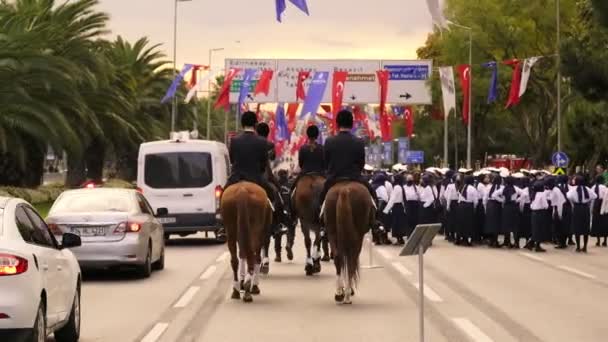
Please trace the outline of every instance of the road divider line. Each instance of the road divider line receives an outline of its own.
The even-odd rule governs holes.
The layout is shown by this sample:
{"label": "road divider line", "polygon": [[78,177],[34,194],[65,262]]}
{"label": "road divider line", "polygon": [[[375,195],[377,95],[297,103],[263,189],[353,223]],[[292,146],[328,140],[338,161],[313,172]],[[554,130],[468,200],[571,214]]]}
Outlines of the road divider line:
{"label": "road divider line", "polygon": [[396,270],[404,276],[411,276],[412,274],[412,272],[410,271],[403,265],[399,262],[393,262],[392,265]]}
{"label": "road divider line", "polygon": [[596,276],[593,275],[579,270],[574,268],[569,267],[564,265],[559,265],[561,266],[556,266],[560,269],[577,275],[590,279],[596,279]]}
{"label": "road divider line", "polygon": [[162,335],[168,327],[170,325],[167,323],[156,323],[152,329],[144,337],[140,342],[156,342]]}
{"label": "road divider line", "polygon": [[378,253],[383,257],[388,260],[393,259],[392,253],[389,251],[385,249],[377,249]]}
{"label": "road divider line", "polygon": [[469,336],[474,342],[495,342],[467,318],[453,318],[452,320],[456,326]]}
{"label": "road divider line", "polygon": [[211,265],[201,274],[200,279],[201,280],[207,280],[216,272],[217,268],[215,265]]}
{"label": "road divider line", "polygon": [[226,261],[229,257],[230,255],[228,251],[227,251],[223,253],[216,259],[216,262],[222,262]]}
{"label": "road divider line", "polygon": [[[433,302],[439,303],[444,301],[443,300],[433,289],[426,285],[424,285],[424,294],[427,299]],[[419,284],[415,283],[412,282],[412,284],[418,291],[419,289]]]}
{"label": "road divider line", "polygon": [[522,252],[518,252],[518,254],[527,258],[537,261],[543,262],[544,260],[544,259],[538,256],[534,255],[530,253]]}
{"label": "road divider line", "polygon": [[187,306],[196,294],[200,289],[200,287],[192,286],[191,285],[175,304],[173,307],[176,308],[182,308]]}

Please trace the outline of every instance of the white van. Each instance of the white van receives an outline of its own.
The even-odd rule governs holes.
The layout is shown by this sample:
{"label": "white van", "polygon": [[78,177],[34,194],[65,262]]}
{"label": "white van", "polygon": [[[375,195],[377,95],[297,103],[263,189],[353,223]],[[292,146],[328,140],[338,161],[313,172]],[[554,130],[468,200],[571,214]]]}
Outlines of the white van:
{"label": "white van", "polygon": [[171,234],[185,236],[199,232],[214,232],[216,239],[224,241],[225,237],[219,212],[219,200],[230,172],[230,164],[228,150],[225,144],[213,141],[190,139],[188,132],[174,133],[171,140],[145,143],[140,145],[138,160],[137,187],[145,196],[156,212],[160,208],[166,208],[169,214],[158,218],[164,225],[165,238],[169,239]]}

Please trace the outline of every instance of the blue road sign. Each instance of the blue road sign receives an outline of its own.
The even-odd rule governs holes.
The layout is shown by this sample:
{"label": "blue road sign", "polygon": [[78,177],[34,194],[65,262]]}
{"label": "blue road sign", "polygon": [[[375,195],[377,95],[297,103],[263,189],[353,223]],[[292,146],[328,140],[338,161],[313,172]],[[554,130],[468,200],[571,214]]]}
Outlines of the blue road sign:
{"label": "blue road sign", "polygon": [[568,166],[569,162],[569,159],[567,155],[563,152],[557,152],[553,154],[552,159],[552,163],[555,167],[559,168],[563,168]]}
{"label": "blue road sign", "polygon": [[406,156],[406,164],[423,164],[424,162],[424,151],[407,151]]}
{"label": "blue road sign", "polygon": [[426,65],[385,65],[384,68],[390,72],[389,80],[398,81],[425,80],[429,79],[429,67]]}
{"label": "blue road sign", "polygon": [[407,138],[399,138],[398,141],[398,162],[402,164],[406,164],[407,160],[407,152],[409,149],[409,139]]}

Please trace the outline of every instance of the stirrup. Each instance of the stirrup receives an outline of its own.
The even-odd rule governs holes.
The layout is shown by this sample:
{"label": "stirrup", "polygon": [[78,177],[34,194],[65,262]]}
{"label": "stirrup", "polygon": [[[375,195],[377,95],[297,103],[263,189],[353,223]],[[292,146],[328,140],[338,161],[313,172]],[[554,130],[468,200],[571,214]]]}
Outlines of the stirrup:
{"label": "stirrup", "polygon": [[273,204],[269,198],[267,198],[267,200],[271,208],[272,212],[275,212],[275,208]]}
{"label": "stirrup", "polygon": [[326,201],[324,199],[324,202],[322,204],[319,215],[319,219],[322,219],[323,217],[325,206]]}

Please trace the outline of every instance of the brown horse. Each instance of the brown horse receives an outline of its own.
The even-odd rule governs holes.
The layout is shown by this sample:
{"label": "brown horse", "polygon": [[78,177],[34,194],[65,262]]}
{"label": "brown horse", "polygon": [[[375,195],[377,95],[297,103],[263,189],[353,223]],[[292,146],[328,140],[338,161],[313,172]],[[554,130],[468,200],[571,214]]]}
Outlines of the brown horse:
{"label": "brown horse", "polygon": [[272,220],[272,211],[266,193],[262,187],[250,182],[239,182],[227,188],[221,198],[221,212],[226,232],[227,243],[231,256],[231,264],[234,278],[232,299],[240,299],[240,290],[244,290],[243,301],[252,302],[252,294],[259,294],[259,275],[261,260],[261,249]]}
{"label": "brown horse", "polygon": [[337,303],[351,304],[351,299],[359,277],[359,256],[361,251],[364,236],[374,224],[376,210],[368,190],[364,185],[356,182],[346,181],[337,184],[331,188],[327,195],[324,210],[324,216],[331,248],[335,255],[334,263],[336,268],[337,280],[335,299]]}
{"label": "brown horse", "polygon": [[[321,239],[321,227],[316,216],[315,205],[318,201],[324,185],[325,178],[319,175],[303,175],[297,182],[294,194],[294,200],[293,207],[295,208],[297,216],[300,221],[305,243],[307,258],[305,269],[306,275],[310,276],[321,271],[320,255]],[[311,230],[315,235],[314,244],[312,244],[310,236]]]}

